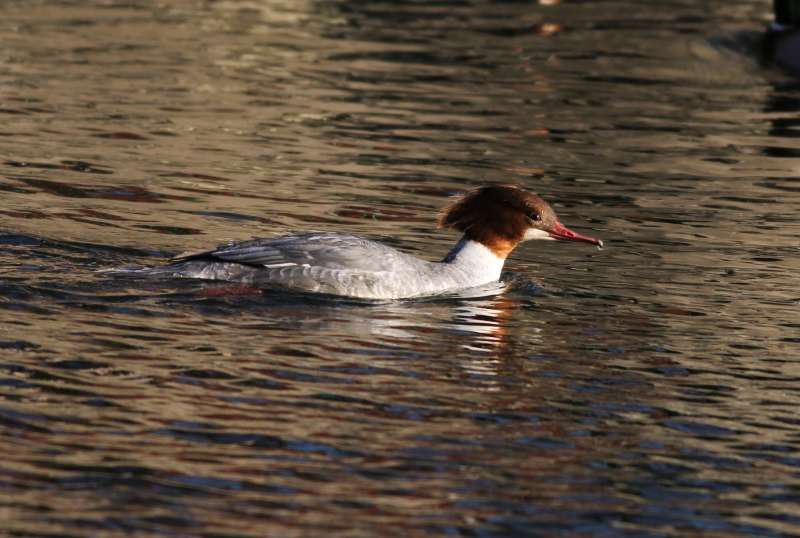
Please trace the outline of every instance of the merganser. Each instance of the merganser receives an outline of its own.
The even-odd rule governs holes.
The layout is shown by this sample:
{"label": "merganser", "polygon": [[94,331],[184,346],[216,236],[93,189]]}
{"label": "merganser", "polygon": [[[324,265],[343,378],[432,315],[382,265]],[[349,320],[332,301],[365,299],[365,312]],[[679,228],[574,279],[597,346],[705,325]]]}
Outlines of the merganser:
{"label": "merganser", "polygon": [[552,208],[538,196],[511,185],[482,186],[454,199],[441,213],[438,227],[458,230],[464,235],[440,263],[420,259],[383,244],[344,233],[323,232],[301,233],[229,243],[212,250],[189,252],[177,256],[170,265],[146,270],[151,274],[166,274],[176,277],[235,282],[255,287],[274,287],[368,299],[400,299],[435,295],[483,285],[499,280],[505,259],[520,242],[534,239],[588,242],[602,248],[602,241],[573,232],[561,224]]}

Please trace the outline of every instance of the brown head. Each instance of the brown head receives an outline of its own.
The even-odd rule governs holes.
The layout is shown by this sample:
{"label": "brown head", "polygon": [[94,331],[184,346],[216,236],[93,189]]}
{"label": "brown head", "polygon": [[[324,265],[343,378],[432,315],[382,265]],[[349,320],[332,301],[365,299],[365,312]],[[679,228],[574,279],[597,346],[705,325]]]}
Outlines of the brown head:
{"label": "brown head", "polygon": [[457,198],[443,210],[438,222],[440,227],[456,229],[464,233],[466,238],[482,243],[490,249],[499,257],[504,258],[522,241],[533,239],[545,239],[587,242],[602,247],[602,241],[573,232],[561,224],[552,208],[538,196],[513,185],[490,185],[477,188]]}

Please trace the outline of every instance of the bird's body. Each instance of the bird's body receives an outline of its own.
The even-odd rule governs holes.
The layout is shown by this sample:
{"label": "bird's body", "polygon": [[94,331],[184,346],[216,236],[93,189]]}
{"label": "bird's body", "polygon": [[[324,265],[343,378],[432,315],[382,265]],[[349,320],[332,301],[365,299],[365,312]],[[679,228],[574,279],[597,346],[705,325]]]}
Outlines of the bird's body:
{"label": "bird's body", "polygon": [[557,239],[588,242],[602,246],[602,242],[570,231],[559,223],[552,209],[540,197],[511,186],[489,186],[474,190],[459,198],[444,211],[439,223],[443,227],[454,228],[463,232],[463,237],[441,262],[423,260],[378,242],[343,233],[302,233],[230,243],[211,250],[184,253],[168,265],[146,270],[150,274],[234,282],[256,287],[278,287],[310,292],[371,299],[397,299],[435,295],[487,284],[499,280],[506,257],[519,242],[530,239]]}
{"label": "bird's body", "polygon": [[394,299],[437,294],[487,283],[498,280],[503,262],[480,243],[462,241],[449,254],[446,262],[431,262],[410,255],[384,244],[347,234],[333,233],[302,233],[232,243],[210,251],[190,254],[177,258],[174,264],[165,267],[172,275],[182,277],[237,282],[256,287],[282,287],[312,292],[363,298]]}

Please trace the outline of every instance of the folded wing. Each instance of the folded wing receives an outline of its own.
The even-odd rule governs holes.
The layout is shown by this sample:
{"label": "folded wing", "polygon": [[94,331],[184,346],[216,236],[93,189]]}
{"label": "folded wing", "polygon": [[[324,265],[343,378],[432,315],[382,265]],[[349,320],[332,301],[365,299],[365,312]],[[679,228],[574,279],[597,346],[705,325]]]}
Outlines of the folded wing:
{"label": "folded wing", "polygon": [[185,253],[175,258],[176,262],[199,260],[235,263],[264,269],[299,268],[316,267],[331,270],[344,270],[354,272],[380,272],[394,270],[407,263],[415,263],[416,259],[393,248],[379,243],[347,234],[329,233],[304,233],[271,238],[264,238],[230,243],[212,250]]}

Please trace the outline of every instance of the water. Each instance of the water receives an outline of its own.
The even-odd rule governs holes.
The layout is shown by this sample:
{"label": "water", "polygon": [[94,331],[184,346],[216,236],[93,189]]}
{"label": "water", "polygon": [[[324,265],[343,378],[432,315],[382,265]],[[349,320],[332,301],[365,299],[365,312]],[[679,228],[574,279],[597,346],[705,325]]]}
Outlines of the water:
{"label": "water", "polygon": [[[0,80],[2,91],[0,243],[0,533],[9,536],[482,536],[794,536],[800,534],[800,302],[798,92],[795,82],[759,66],[747,46],[769,16],[768,2],[503,2],[138,2],[5,1],[0,8]],[[490,181],[521,183],[552,201],[566,225],[605,240],[607,249],[555,243],[526,244],[511,256],[502,287],[469,297],[377,304],[231,288],[221,284],[112,278],[95,270],[127,264],[157,264],[178,251],[293,230],[324,229],[368,235],[432,260],[443,256],[457,238],[431,226],[447,195]]]}

